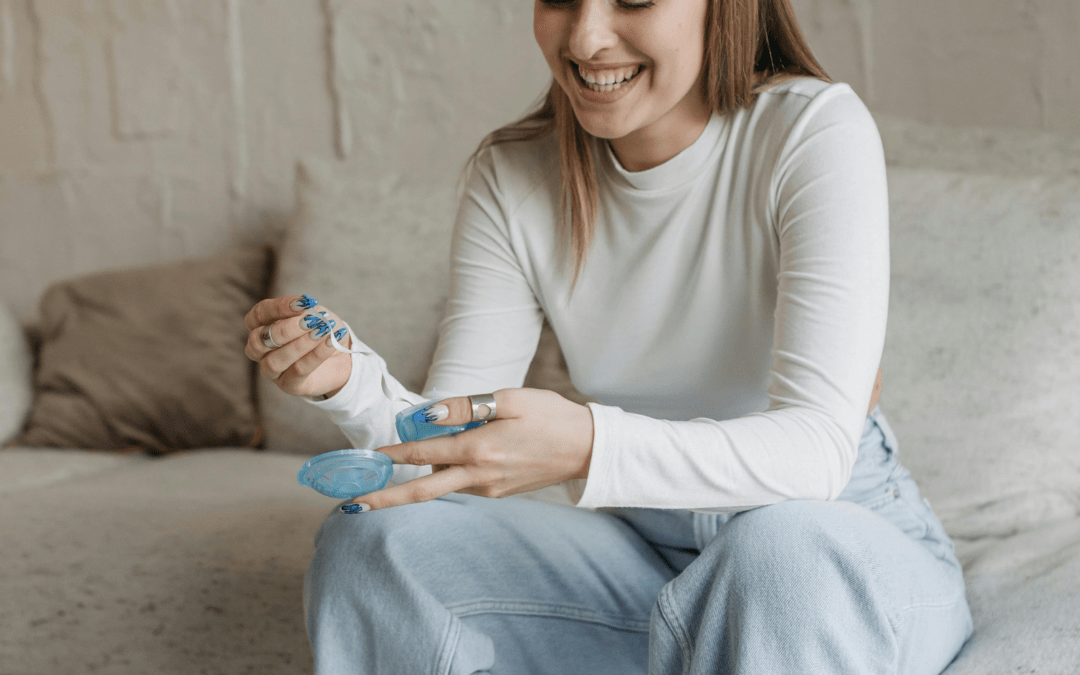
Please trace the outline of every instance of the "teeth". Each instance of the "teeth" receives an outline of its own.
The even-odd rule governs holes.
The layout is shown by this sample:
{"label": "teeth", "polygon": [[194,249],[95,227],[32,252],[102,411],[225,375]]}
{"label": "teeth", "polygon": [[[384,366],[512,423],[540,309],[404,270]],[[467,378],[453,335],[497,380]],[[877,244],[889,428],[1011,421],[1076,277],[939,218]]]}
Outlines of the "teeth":
{"label": "teeth", "polygon": [[602,92],[611,91],[620,87],[624,82],[633,78],[640,71],[640,66],[633,66],[614,70],[598,71],[586,70],[578,65],[579,74],[592,90]]}

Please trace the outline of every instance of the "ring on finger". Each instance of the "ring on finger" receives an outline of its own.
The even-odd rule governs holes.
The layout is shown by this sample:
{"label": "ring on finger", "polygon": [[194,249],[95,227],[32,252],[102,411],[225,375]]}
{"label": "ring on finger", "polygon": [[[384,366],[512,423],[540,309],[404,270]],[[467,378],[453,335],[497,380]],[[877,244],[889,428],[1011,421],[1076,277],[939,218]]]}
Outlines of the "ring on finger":
{"label": "ring on finger", "polygon": [[267,326],[261,334],[262,343],[269,349],[275,349],[281,347],[273,338],[271,330],[272,326]]}
{"label": "ring on finger", "polygon": [[471,422],[488,421],[496,419],[497,413],[497,406],[493,394],[482,394],[468,397],[471,405],[472,415]]}

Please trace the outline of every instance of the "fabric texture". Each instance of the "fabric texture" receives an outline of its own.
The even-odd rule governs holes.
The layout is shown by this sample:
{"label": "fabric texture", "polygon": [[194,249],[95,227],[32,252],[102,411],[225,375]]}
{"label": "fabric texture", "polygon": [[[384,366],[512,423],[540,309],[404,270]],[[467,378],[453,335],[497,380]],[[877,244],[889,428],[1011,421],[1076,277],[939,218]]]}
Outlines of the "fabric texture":
{"label": "fabric texture", "polygon": [[33,396],[32,375],[32,357],[25,332],[5,305],[0,304],[0,447],[21,431],[30,408]]}
{"label": "fabric texture", "polygon": [[1080,180],[1075,176],[1008,176],[917,168],[890,168],[893,294],[883,367],[886,381],[882,398],[906,447],[905,459],[952,534],[960,537],[1003,536],[1076,516],[1080,510],[1080,454],[1075,452],[1080,426],[1075,394],[1080,384]]}
{"label": "fabric texture", "polygon": [[[523,500],[494,500],[455,494],[430,502],[353,515],[332,511],[316,538],[316,552],[307,576],[305,603],[317,674],[405,672],[506,675],[584,673],[672,675],[738,673],[889,673],[905,675],[941,673],[972,632],[962,577],[950,541],[896,457],[895,439],[882,412],[876,408],[865,421],[851,484],[836,502],[794,500],[737,514],[702,514],[689,511],[621,508],[592,511]],[[386,639],[408,633],[410,640]]]}
{"label": "fabric texture", "polygon": [[[407,391],[420,392],[427,376],[448,292],[450,240],[456,206],[454,183],[422,184],[402,176],[383,173],[362,165],[311,159],[297,164],[296,203],[281,250],[272,295],[308,293],[347,321],[361,340],[384,359],[390,371]],[[259,389],[268,449],[308,455],[358,445],[344,436],[324,415],[296,397],[285,395],[272,383],[260,378]],[[528,386],[555,390],[574,400],[585,401],[569,382],[559,344],[548,328],[528,378]],[[363,439],[364,447],[374,448],[398,440],[390,433]],[[353,371],[365,372],[362,365]]]}
{"label": "fabric texture", "polygon": [[[762,95],[752,108],[712,118],[699,138],[675,158],[646,171],[631,174],[618,166],[606,143],[598,145],[600,211],[589,259],[572,293],[557,226],[560,197],[557,149],[552,138],[497,146],[482,155],[466,186],[453,239],[450,300],[424,395],[459,395],[521,385],[536,347],[544,315],[552,323],[578,390],[606,405],[591,404],[595,429],[589,479],[572,497],[581,505],[738,510],[794,498],[835,498],[847,482],[883,346],[888,292],[888,220],[883,153],[872,118],[849,87],[802,78],[783,84]],[[357,445],[392,434],[393,412],[350,386],[321,404]],[[402,467],[399,478],[418,475],[412,467]]]}
{"label": "fabric texture", "polygon": [[41,300],[41,348],[35,382],[35,399],[26,430],[18,442],[22,445],[98,449],[141,448],[158,454],[181,449],[221,446],[254,447],[262,439],[254,395],[254,366],[244,355],[247,333],[242,317],[266,292],[271,271],[271,252],[264,248],[240,249],[213,257],[148,268],[92,274],[60,282],[47,289]]}

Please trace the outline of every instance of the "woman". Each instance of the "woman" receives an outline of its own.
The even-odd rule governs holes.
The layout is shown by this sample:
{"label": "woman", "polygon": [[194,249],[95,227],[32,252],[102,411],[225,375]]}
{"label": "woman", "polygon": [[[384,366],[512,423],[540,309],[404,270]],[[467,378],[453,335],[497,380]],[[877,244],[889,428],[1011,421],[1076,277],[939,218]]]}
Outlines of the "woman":
{"label": "woman", "polygon": [[[540,110],[487,138],[474,158],[454,230],[450,299],[424,397],[402,390],[378,357],[338,354],[328,342],[334,314],[319,315],[307,297],[265,300],[250,312],[248,355],[287,392],[316,399],[358,447],[379,447],[399,465],[394,477],[410,479],[335,509],[320,531],[306,586],[308,628],[318,673],[937,673],[946,667],[972,631],[961,572],[948,537],[895,457],[896,439],[871,397],[885,334],[889,269],[886,183],[880,140],[868,111],[846,85],[830,84],[802,40],[787,0],[536,0],[534,33],[555,79]],[[605,404],[578,405],[550,392],[520,389],[546,315],[557,334],[577,388]],[[430,418],[447,425],[494,414],[494,421],[458,436],[397,445],[393,414],[437,391],[453,396],[427,409]],[[490,499],[564,482],[578,509],[535,501]]]}

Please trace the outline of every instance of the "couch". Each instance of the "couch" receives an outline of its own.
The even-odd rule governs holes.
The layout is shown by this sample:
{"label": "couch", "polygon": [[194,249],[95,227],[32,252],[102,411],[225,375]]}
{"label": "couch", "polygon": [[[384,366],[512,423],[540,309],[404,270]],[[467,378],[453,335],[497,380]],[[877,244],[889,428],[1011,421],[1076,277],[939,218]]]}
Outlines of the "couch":
{"label": "couch", "polygon": [[[892,222],[892,288],[881,403],[901,439],[900,454],[955,540],[975,620],[976,634],[947,671],[948,675],[1080,672],[1080,266],[1080,141],[1036,133],[936,128],[902,120],[879,118],[889,164]],[[225,447],[107,451],[18,446],[0,451],[0,675],[88,673],[303,673],[312,669],[303,623],[302,586],[314,532],[334,502],[296,484],[295,473],[307,456],[346,445],[340,433],[309,407],[262,381],[253,388],[263,436]],[[309,292],[343,315],[407,386],[419,388],[432,349],[446,271],[445,256],[453,210],[453,185],[415,185],[409,178],[311,159],[298,165],[296,210],[278,250],[272,293]],[[10,317],[0,324],[3,409],[0,436],[15,434],[25,422],[33,384],[32,349]],[[545,334],[528,382],[576,396],[551,333]],[[558,500],[557,489],[527,497]],[[409,244],[421,239],[431,244],[419,253]]]}

